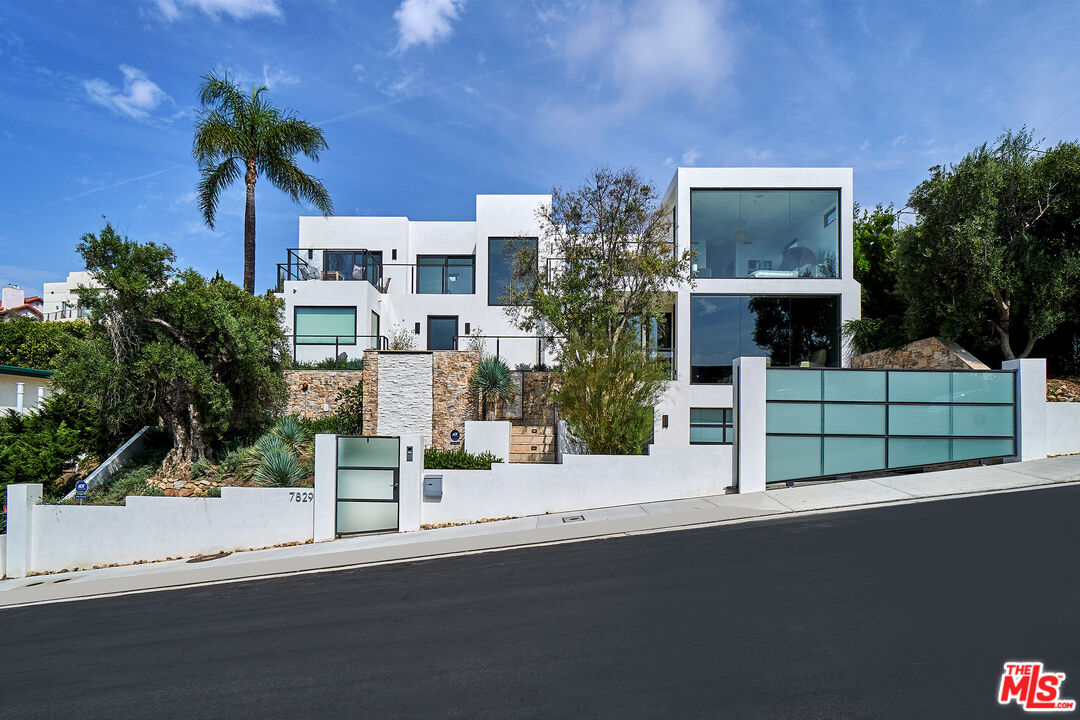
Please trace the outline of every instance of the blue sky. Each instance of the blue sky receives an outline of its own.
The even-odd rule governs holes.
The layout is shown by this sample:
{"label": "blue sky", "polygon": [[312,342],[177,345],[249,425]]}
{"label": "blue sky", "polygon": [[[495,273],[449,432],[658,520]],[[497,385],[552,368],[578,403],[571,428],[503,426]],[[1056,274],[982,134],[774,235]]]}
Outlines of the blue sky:
{"label": "blue sky", "polygon": [[[1080,2],[706,2],[698,0],[595,2],[528,0],[405,0],[356,2],[325,0],[127,0],[117,2],[6,0],[0,14],[0,284],[19,283],[32,292],[82,266],[73,249],[83,233],[100,229],[104,215],[131,238],[168,243],[184,265],[242,280],[243,186],[224,197],[215,232],[203,226],[193,199],[197,173],[189,152],[199,76],[213,68],[228,70],[245,83],[268,84],[271,99],[323,127],[330,147],[319,164],[304,166],[326,182],[338,214],[406,215],[417,220],[470,220],[476,193],[533,193],[576,184],[594,164],[634,165],[663,189],[676,165],[853,166],[859,203],[903,203],[931,165],[956,161],[971,147],[1025,123],[1050,142],[1080,137],[1080,56],[1075,52]],[[273,284],[274,266],[297,241],[299,208],[262,180],[257,187],[257,289]]]}

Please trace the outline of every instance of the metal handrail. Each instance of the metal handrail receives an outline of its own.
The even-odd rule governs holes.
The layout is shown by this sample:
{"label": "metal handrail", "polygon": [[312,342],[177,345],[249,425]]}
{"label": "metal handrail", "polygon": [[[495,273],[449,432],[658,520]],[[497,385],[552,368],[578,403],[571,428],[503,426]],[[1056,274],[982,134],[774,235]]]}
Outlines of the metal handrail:
{"label": "metal handrail", "polygon": [[454,350],[462,349],[460,339],[485,341],[494,338],[496,346],[495,357],[500,359],[501,355],[501,340],[535,340],[537,345],[536,361],[535,365],[543,365],[544,341],[552,341],[556,340],[558,336],[550,335],[545,336],[533,335],[500,335],[478,334],[471,334],[467,335],[454,335]]}
{"label": "metal handrail", "polygon": [[[325,347],[334,346],[334,353],[333,358],[336,364],[345,353],[341,352],[341,346],[354,347],[362,344],[364,340],[373,341],[374,347],[366,347],[361,349],[361,355],[364,350],[386,350],[389,346],[389,339],[382,335],[365,335],[357,334],[335,335],[304,333],[285,334],[286,339],[290,341],[292,349],[291,357],[294,364],[298,363],[297,356],[297,346],[316,347]],[[298,342],[298,338],[304,339],[313,338],[320,338],[325,340],[321,342]]]}

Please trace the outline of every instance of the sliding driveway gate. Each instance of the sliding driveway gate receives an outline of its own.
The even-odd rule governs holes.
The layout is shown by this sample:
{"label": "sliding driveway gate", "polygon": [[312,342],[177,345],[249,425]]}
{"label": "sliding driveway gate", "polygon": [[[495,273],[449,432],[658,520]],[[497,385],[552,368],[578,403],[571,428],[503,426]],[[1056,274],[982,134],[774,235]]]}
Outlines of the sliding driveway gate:
{"label": "sliding driveway gate", "polygon": [[972,371],[815,369],[767,369],[766,374],[766,482],[792,481],[872,471],[913,468],[957,461],[1006,457],[1016,455],[1015,408],[1015,373],[1011,371]]}
{"label": "sliding driveway gate", "polygon": [[397,531],[399,524],[399,437],[336,436],[336,536]]}

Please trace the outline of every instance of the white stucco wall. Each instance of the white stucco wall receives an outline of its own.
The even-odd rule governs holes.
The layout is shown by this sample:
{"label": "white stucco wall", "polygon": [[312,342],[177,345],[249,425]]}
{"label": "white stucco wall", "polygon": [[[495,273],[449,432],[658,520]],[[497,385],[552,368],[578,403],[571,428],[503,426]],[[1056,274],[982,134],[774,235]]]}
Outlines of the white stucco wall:
{"label": "white stucco wall", "polygon": [[465,421],[464,449],[472,454],[480,454],[484,452],[489,452],[505,462],[509,461],[511,433],[511,423],[507,421]]}
{"label": "white stucco wall", "polygon": [[1080,403],[1056,402],[1046,402],[1047,431],[1046,436],[1046,454],[1051,455],[1056,455],[1080,453]]}
{"label": "white stucco wall", "polygon": [[0,412],[5,412],[9,409],[24,412],[36,409],[41,401],[52,393],[49,388],[49,378],[44,378],[0,373]]}
{"label": "white stucco wall", "polygon": [[378,432],[379,436],[418,435],[423,437],[426,445],[430,446],[432,442],[432,410],[433,406],[432,383],[432,355],[426,352],[406,353],[384,352],[379,354],[378,405]]}
{"label": "white stucco wall", "polygon": [[421,507],[422,523],[429,524],[476,521],[485,518],[529,515],[722,494],[731,483],[731,447],[722,445],[679,447],[653,447],[649,456],[565,455],[563,464],[495,464],[490,471],[439,470],[431,472],[443,475],[443,495],[441,499],[425,499]]}
{"label": "white stucco wall", "polygon": [[[129,497],[123,506],[33,505],[30,531],[30,570],[39,572],[92,567],[98,565],[159,560],[233,550],[266,547],[282,543],[311,540],[313,529],[313,491],[309,488],[237,488],[225,487],[220,498]],[[19,528],[9,525],[9,536],[19,532]]]}

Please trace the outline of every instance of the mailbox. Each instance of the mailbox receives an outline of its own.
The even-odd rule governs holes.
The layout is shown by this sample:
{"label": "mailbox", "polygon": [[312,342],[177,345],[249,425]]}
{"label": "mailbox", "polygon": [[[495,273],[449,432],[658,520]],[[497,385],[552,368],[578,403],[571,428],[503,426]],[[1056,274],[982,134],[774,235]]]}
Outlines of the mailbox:
{"label": "mailbox", "polygon": [[426,498],[442,498],[442,475],[425,475],[423,485],[423,496]]}

